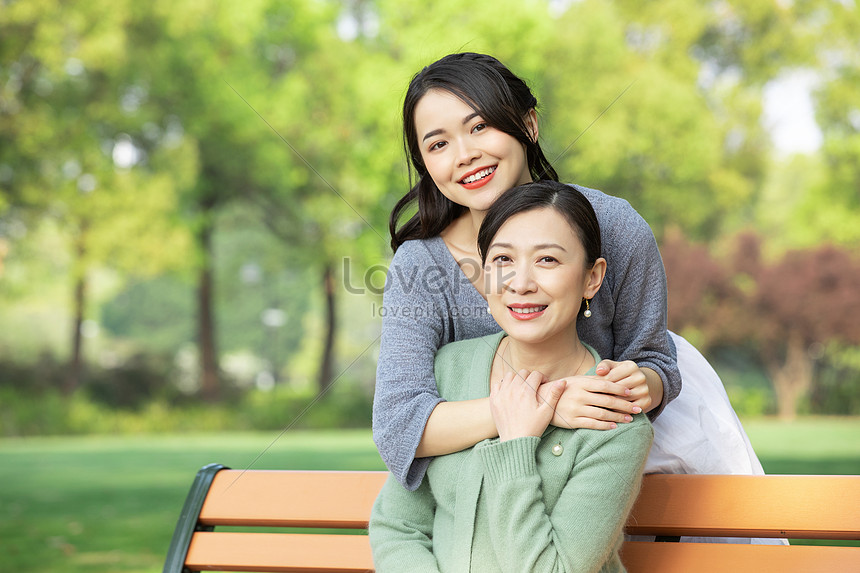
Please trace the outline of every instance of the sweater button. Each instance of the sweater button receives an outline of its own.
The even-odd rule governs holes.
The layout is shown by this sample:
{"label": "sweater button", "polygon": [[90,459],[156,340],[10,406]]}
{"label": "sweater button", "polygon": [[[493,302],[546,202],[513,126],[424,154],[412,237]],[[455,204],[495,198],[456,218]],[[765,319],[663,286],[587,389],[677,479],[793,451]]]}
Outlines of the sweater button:
{"label": "sweater button", "polygon": [[551,451],[554,456],[561,456],[564,450],[563,446],[559,443],[558,443],[552,447]]}

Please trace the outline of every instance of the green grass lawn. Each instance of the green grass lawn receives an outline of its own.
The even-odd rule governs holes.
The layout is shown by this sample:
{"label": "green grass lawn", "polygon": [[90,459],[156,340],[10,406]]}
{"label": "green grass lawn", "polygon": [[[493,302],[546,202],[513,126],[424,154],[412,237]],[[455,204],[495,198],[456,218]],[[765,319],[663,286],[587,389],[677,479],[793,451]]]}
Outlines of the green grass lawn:
{"label": "green grass lawn", "polygon": [[[368,431],[290,432],[277,439],[277,434],[243,434],[176,436],[42,438],[0,440],[0,553],[4,571],[29,572],[160,572],[175,522],[196,470],[207,463],[216,461],[238,469],[251,466],[262,469],[384,469]],[[860,474],[860,419],[830,419],[804,419],[789,425],[770,420],[749,420],[744,423],[768,473]]]}

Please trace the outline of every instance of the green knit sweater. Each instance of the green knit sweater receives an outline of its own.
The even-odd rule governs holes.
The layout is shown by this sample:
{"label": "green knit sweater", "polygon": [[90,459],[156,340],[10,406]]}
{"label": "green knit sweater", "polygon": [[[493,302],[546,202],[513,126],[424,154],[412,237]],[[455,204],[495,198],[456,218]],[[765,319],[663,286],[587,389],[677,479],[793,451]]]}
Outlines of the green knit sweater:
{"label": "green knit sweater", "polygon": [[[639,490],[641,474],[654,433],[646,415],[640,414],[630,423],[608,431],[562,429],[550,426],[542,437],[523,437],[502,443],[497,439],[485,440],[467,450],[435,458],[429,465],[426,478],[415,492],[409,492],[390,476],[376,501],[370,518],[369,533],[377,572],[542,572],[624,572],[618,553],[622,540],[622,527]],[[486,397],[489,393],[489,378],[493,357],[504,333],[452,343],[441,348],[436,357],[436,378],[441,396],[448,400],[465,400]]]}

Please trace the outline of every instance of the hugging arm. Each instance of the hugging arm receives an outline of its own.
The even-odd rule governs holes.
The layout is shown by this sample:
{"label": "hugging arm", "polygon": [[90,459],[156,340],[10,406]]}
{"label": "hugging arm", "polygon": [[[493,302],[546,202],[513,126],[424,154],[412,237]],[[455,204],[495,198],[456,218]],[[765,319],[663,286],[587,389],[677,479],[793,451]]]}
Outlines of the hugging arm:
{"label": "hugging arm", "polygon": [[423,478],[430,460],[426,456],[452,453],[472,446],[479,441],[496,435],[487,399],[458,402],[446,402],[439,396],[434,373],[434,360],[437,350],[446,342],[445,321],[449,320],[449,312],[445,297],[444,275],[433,272],[435,261],[423,246],[407,242],[397,251],[390,266],[383,301],[384,312],[373,409],[373,436],[381,457],[397,480],[408,489],[415,489]]}
{"label": "hugging arm", "polygon": [[[614,344],[612,355],[618,362],[631,361],[641,370],[645,380],[639,379],[639,391],[645,390],[640,384],[647,384],[651,398],[649,418],[654,419],[680,391],[681,381],[676,352],[667,330],[668,297],[665,271],[656,241],[648,224],[628,205],[623,228],[611,227],[606,230],[605,247],[613,250],[606,253],[609,266],[614,276],[611,294],[613,298],[614,310],[612,325]],[[615,366],[606,377],[611,380],[622,382],[634,373],[631,364],[620,364],[603,361]]]}

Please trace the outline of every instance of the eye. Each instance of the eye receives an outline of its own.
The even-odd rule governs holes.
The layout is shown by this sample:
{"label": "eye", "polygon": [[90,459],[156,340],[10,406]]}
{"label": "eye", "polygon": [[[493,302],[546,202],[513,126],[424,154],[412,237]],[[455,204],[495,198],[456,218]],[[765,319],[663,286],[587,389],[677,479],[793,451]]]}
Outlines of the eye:
{"label": "eye", "polygon": [[488,128],[489,126],[484,122],[480,122],[475,125],[474,125],[472,129],[472,133],[476,133],[484,130]]}
{"label": "eye", "polygon": [[430,146],[429,151],[435,151],[440,149],[447,145],[447,142],[443,141],[437,141]]}
{"label": "eye", "polygon": [[554,257],[550,256],[546,255],[548,256],[543,256],[539,258],[538,262],[548,264],[554,264],[558,263],[558,260]]}
{"label": "eye", "polygon": [[497,263],[506,263],[511,261],[510,257],[507,255],[501,254],[494,257],[493,256],[492,262]]}

